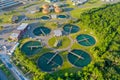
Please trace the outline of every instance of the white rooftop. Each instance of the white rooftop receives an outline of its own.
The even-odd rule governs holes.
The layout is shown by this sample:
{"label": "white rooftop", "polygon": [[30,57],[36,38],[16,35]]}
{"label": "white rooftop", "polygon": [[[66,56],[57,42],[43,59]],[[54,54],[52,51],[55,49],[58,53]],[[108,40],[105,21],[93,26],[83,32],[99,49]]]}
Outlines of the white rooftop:
{"label": "white rooftop", "polygon": [[18,38],[19,34],[20,33],[13,33],[9,36],[13,38]]}
{"label": "white rooftop", "polygon": [[79,3],[83,3],[89,0],[70,0],[73,2],[79,4]]}
{"label": "white rooftop", "polygon": [[51,18],[55,19],[53,18],[57,18],[57,15],[56,14],[52,14],[51,17]]}
{"label": "white rooftop", "polygon": [[18,26],[17,30],[20,30],[21,31],[25,29],[28,25],[28,23],[23,23],[19,26]]}
{"label": "white rooftop", "polygon": [[61,36],[62,35],[62,31],[60,30],[54,30],[54,36]]}

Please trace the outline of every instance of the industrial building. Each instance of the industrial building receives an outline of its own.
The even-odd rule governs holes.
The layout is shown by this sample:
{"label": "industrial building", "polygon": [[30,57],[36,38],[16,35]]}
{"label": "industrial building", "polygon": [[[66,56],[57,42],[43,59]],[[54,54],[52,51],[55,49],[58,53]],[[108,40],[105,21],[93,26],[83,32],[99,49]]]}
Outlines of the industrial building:
{"label": "industrial building", "polygon": [[23,23],[19,26],[18,26],[16,30],[12,31],[12,33],[9,37],[10,40],[13,41],[18,41],[20,39],[21,35],[23,35],[28,26],[28,23]]}
{"label": "industrial building", "polygon": [[89,0],[71,0],[73,3],[73,5],[78,5],[83,4]]}
{"label": "industrial building", "polygon": [[22,2],[11,0],[0,0],[0,10],[3,10],[14,6],[18,6],[18,5],[22,4]]}

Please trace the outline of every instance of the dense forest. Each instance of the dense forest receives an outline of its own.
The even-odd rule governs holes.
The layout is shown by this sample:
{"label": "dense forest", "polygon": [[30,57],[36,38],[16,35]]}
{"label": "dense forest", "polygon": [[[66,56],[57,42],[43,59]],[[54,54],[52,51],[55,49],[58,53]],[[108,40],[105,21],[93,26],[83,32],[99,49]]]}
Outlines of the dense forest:
{"label": "dense forest", "polygon": [[[93,78],[94,80],[97,79],[104,80],[102,79],[109,80],[116,80],[120,79],[120,61],[119,63],[120,57],[120,3],[115,4],[107,5],[101,8],[93,9],[83,13],[80,17],[81,21],[82,24],[87,26],[85,27],[88,28],[92,29],[95,33],[96,35],[99,39],[98,45],[97,45],[90,51],[94,52],[94,54],[98,60],[93,64],[94,66],[92,72],[89,72],[89,70],[85,71],[89,73],[86,73],[89,74],[87,78],[89,79]],[[95,76],[90,76],[93,75]],[[90,66],[89,68],[91,68]],[[86,76],[88,75],[84,75]],[[85,78],[84,76],[83,78]]]}
{"label": "dense forest", "polygon": [[33,66],[35,63],[26,58],[24,55],[20,54],[21,53],[19,49],[16,50],[15,55],[16,59],[20,61],[22,65],[26,67],[27,69],[33,73],[34,73],[33,78],[35,80],[119,80],[120,78],[120,3],[116,3],[118,4],[113,4],[107,5],[101,8],[98,8],[92,9],[83,13],[80,16],[80,23],[84,25],[85,25],[86,29],[88,29],[88,28],[94,31],[94,32],[98,38],[98,44],[89,51],[93,52],[94,60],[92,63],[85,67],[81,70],[75,73],[63,72],[58,74],[61,74],[56,76],[57,75],[48,74],[41,72],[40,72],[36,66]]}
{"label": "dense forest", "polygon": [[107,51],[109,46],[110,46],[111,42],[113,42],[114,37],[119,33],[120,29],[119,26],[120,28],[120,3],[116,4],[110,5],[108,5],[102,8],[97,9],[93,9],[82,14],[81,17],[80,17],[83,24],[95,31],[95,34],[99,37],[100,45],[95,47],[96,48],[94,49],[99,51],[98,55],[101,56]]}

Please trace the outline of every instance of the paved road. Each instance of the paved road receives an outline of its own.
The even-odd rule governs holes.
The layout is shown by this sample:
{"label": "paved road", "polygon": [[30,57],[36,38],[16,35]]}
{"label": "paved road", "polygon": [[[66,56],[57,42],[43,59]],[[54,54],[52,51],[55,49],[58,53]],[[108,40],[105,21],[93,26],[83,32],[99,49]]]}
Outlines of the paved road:
{"label": "paved road", "polygon": [[16,67],[16,66],[11,63],[10,60],[9,56],[5,54],[0,54],[0,58],[2,61],[10,71],[12,71],[15,76],[17,79],[18,80],[28,80],[28,79],[24,77],[22,73],[20,73],[20,72]]}

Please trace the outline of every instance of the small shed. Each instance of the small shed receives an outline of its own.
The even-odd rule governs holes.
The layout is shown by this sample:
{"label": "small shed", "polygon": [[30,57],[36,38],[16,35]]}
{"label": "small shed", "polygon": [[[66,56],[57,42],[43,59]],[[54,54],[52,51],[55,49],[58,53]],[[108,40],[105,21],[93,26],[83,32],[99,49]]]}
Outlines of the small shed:
{"label": "small shed", "polygon": [[18,16],[14,15],[12,17],[12,23],[17,23],[18,21]]}
{"label": "small shed", "polygon": [[78,5],[86,3],[88,0],[71,0],[73,3],[73,5]]}
{"label": "small shed", "polygon": [[57,17],[57,15],[55,14],[51,14],[51,18],[53,19],[56,19]]}
{"label": "small shed", "polygon": [[50,11],[54,11],[54,6],[52,4],[49,8]]}
{"label": "small shed", "polygon": [[54,30],[54,36],[62,36],[62,31],[60,30]]}

